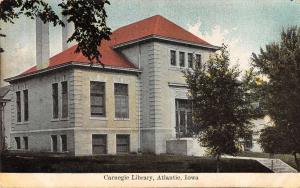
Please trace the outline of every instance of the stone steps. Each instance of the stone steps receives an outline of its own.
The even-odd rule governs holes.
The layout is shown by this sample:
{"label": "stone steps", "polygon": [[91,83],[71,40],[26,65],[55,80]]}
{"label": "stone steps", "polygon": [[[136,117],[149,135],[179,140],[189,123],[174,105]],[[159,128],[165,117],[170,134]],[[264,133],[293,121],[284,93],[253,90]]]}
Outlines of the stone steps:
{"label": "stone steps", "polygon": [[297,170],[293,168],[281,160],[279,159],[262,159],[258,158],[259,159],[256,159],[257,161],[271,170],[276,173],[297,173]]}
{"label": "stone steps", "polygon": [[276,173],[297,173],[298,171],[287,164],[281,160],[279,159],[260,158],[251,157],[247,157],[231,156],[227,156],[226,154],[225,158],[229,158],[244,159],[250,159],[258,161],[259,163]]}

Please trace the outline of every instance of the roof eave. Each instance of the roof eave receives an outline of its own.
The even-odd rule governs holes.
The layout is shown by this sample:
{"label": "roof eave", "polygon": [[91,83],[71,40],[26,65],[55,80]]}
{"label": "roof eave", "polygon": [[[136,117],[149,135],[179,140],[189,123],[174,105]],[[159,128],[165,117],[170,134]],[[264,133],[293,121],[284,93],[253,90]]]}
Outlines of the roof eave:
{"label": "roof eave", "polygon": [[159,40],[169,42],[177,43],[185,45],[193,46],[197,47],[204,48],[211,50],[216,51],[222,48],[219,46],[212,45],[208,44],[209,45],[196,43],[194,42],[190,42],[188,41],[175,39],[161,36],[157,35],[150,35],[139,39],[133,40],[119,44],[113,46],[113,49],[119,49],[136,44],[137,43],[142,43],[151,40]]}
{"label": "roof eave", "polygon": [[32,73],[18,75],[18,76],[13,77],[5,79],[3,80],[10,83],[11,83],[17,80],[24,79],[22,78],[32,77],[32,76],[50,72],[55,70],[73,66],[80,67],[92,67],[105,70],[105,69],[117,71],[122,71],[140,73],[141,71],[141,70],[134,68],[126,68],[120,67],[106,66],[98,65],[84,64],[80,62],[70,62],[66,63],[51,67],[39,70]]}

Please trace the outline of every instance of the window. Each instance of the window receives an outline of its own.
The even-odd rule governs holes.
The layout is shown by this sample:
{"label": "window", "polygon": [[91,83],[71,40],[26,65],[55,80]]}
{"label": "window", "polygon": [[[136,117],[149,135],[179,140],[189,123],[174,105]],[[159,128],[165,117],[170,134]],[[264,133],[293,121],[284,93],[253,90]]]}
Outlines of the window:
{"label": "window", "polygon": [[115,117],[118,118],[129,118],[129,111],[128,94],[128,85],[126,84],[122,84],[116,83],[114,84],[115,102]]}
{"label": "window", "polygon": [[16,149],[21,149],[21,144],[20,137],[15,137],[16,147]]}
{"label": "window", "polygon": [[130,146],[129,142],[130,144],[130,136],[128,135],[117,135],[116,138],[117,143],[116,150],[117,148],[117,153],[129,153],[130,149],[129,144]]}
{"label": "window", "polygon": [[179,52],[179,60],[180,62],[179,63],[180,67],[185,67],[185,53],[183,52]]}
{"label": "window", "polygon": [[21,122],[21,94],[19,90],[17,93],[16,91],[16,99],[17,113],[17,122]]}
{"label": "window", "polygon": [[52,147],[52,152],[57,152],[58,150],[57,144],[58,144],[57,140],[57,136],[55,135],[51,135]]}
{"label": "window", "polygon": [[29,117],[28,101],[28,90],[24,90],[23,92],[24,104],[24,121],[28,121]]}
{"label": "window", "polygon": [[68,86],[67,81],[63,81],[65,82],[61,82],[62,90],[62,118],[67,118],[68,116]]}
{"label": "window", "polygon": [[67,150],[67,136],[65,135],[61,135],[61,146],[62,152],[66,152]]}
{"label": "window", "polygon": [[107,152],[107,136],[105,135],[94,134],[96,135],[92,135],[92,150],[93,154],[106,154]]}
{"label": "window", "polygon": [[250,134],[246,134],[244,138],[244,146],[246,151],[249,151],[253,146],[253,140],[252,133],[248,133]]}
{"label": "window", "polygon": [[92,81],[91,83],[90,81],[90,98],[91,112],[91,116],[98,117],[105,117],[105,83],[103,82],[96,82]]}
{"label": "window", "polygon": [[192,53],[188,53],[188,67],[191,68],[193,67],[193,54]]}
{"label": "window", "polygon": [[193,124],[192,117],[192,104],[190,100],[180,99],[175,99],[176,111],[175,117],[176,119],[176,136],[177,138],[186,137],[191,137],[192,135],[190,130]]}
{"label": "window", "polygon": [[27,150],[28,150],[28,137],[23,137],[24,145],[24,149]]}
{"label": "window", "polygon": [[58,118],[58,85],[59,84],[55,83],[53,84],[52,85],[52,91],[53,107],[53,118],[56,119]]}
{"label": "window", "polygon": [[170,61],[171,65],[176,66],[176,51],[172,50],[170,52]]}
{"label": "window", "polygon": [[201,63],[201,55],[200,54],[196,54],[196,62],[199,66]]}

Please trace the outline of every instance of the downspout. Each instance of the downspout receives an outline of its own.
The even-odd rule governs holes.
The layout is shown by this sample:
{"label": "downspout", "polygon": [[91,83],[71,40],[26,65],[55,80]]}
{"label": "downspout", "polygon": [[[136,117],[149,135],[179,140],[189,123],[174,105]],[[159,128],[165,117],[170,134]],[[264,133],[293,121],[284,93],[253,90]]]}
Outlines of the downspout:
{"label": "downspout", "polygon": [[[140,105],[141,101],[141,76],[139,73],[138,78],[139,84],[139,88],[138,105],[138,153],[141,153],[141,128],[140,124],[141,114],[141,106],[140,108],[141,104]],[[141,65],[140,67],[141,53],[140,43],[138,43],[138,67],[140,71]]]}

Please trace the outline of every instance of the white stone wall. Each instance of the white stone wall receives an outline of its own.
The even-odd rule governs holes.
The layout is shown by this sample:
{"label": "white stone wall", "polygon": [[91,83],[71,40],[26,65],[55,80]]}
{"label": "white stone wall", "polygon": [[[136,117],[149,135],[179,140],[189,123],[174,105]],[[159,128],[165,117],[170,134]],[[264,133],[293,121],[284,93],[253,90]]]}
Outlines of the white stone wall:
{"label": "white stone wall", "polygon": [[[5,142],[8,148],[8,150],[11,146],[10,145],[10,139],[11,123],[11,102],[7,102],[4,108],[4,111],[3,124],[5,128]],[[3,99],[5,99],[10,100],[11,98],[11,92],[9,91]]]}
{"label": "white stone wall", "polygon": [[[141,89],[141,105],[140,109],[141,117],[140,121],[141,131],[141,143],[143,152],[166,153],[166,140],[175,138],[175,98],[186,99],[187,88],[174,88],[169,86],[169,83],[185,84],[185,80],[183,77],[182,68],[179,68],[179,51],[186,52],[185,59],[186,67],[188,66],[187,57],[187,53],[200,53],[202,56],[202,61],[206,61],[212,52],[207,50],[181,45],[176,45],[163,42],[148,42],[143,44],[138,44],[128,48],[122,49],[122,53],[133,63],[141,69],[142,73],[140,77]],[[170,50],[177,50],[177,63],[178,67],[174,67],[170,66]]]}
{"label": "white stone wall", "polygon": [[[13,150],[16,148],[15,137],[21,137],[21,148],[24,149],[23,137],[28,135],[29,147],[30,151],[52,151],[51,135],[63,135],[67,135],[68,153],[78,155],[92,155],[92,134],[107,134],[107,146],[109,154],[116,154],[116,134],[130,134],[130,152],[137,152],[139,147],[138,132],[138,124],[139,118],[137,100],[137,73],[131,73],[117,72],[75,68],[77,69],[71,69],[53,72],[50,74],[41,75],[13,84],[11,95],[12,101],[10,106],[12,114],[12,129],[10,142]],[[105,82],[106,104],[106,117],[102,118],[90,117],[90,81],[101,81]],[[129,104],[129,118],[123,120],[115,118],[114,89],[114,83],[124,83],[128,84]],[[67,119],[61,119],[61,81],[68,81],[69,101],[69,115]],[[59,83],[59,119],[53,119],[52,117],[52,83]],[[23,117],[24,110],[23,97],[23,90],[28,88],[29,100],[29,121],[24,122]],[[21,90],[21,96],[22,122],[17,122],[16,115],[16,92]],[[61,140],[58,138],[58,145],[61,146]]]}

